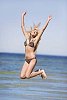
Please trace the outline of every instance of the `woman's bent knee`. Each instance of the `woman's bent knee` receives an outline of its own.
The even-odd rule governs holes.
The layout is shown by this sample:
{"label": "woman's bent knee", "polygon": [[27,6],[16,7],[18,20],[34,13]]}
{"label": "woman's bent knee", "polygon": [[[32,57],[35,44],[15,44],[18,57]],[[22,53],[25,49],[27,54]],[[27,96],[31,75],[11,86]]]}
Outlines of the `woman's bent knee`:
{"label": "woman's bent knee", "polygon": [[25,75],[20,74],[20,79],[25,79],[26,78]]}
{"label": "woman's bent knee", "polygon": [[20,74],[20,78],[23,79],[29,79],[30,78],[30,74],[28,73],[24,74]]}
{"label": "woman's bent knee", "polygon": [[30,74],[26,74],[26,78],[29,79],[30,78]]}

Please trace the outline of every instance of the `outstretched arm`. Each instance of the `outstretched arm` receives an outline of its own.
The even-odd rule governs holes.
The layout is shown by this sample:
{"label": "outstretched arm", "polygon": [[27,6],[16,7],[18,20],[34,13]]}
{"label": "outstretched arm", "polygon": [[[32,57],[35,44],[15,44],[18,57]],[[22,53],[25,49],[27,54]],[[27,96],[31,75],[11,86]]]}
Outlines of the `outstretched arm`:
{"label": "outstretched arm", "polygon": [[53,18],[50,16],[48,16],[48,18],[45,24],[41,30],[39,32],[37,38],[36,36],[35,46],[37,44],[41,37],[44,31],[48,25],[49,21]]}
{"label": "outstretched arm", "polygon": [[21,25],[22,31],[25,37],[27,38],[28,37],[26,32],[25,29],[24,18],[26,14],[26,12],[23,12],[21,18]]}
{"label": "outstretched arm", "polygon": [[50,16],[48,16],[48,18],[46,22],[41,31],[44,32],[44,31],[48,25],[49,21],[53,18]]}

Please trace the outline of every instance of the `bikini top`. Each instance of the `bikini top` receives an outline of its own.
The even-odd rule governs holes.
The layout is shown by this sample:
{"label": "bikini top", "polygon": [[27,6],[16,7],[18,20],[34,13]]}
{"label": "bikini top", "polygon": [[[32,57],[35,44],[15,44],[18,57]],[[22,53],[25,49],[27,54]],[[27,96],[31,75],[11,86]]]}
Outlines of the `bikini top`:
{"label": "bikini top", "polygon": [[30,44],[27,44],[27,39],[24,43],[25,47],[26,46],[34,47],[34,42],[32,41],[28,43]]}

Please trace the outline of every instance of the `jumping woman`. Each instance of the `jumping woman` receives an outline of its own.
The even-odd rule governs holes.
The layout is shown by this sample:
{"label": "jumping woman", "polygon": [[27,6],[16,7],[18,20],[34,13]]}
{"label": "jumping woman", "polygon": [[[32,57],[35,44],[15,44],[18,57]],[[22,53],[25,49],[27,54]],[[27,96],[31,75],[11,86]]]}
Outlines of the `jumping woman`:
{"label": "jumping woman", "polygon": [[38,44],[44,31],[46,28],[49,22],[52,18],[51,16],[48,16],[48,18],[45,24],[41,30],[38,29],[39,25],[38,23],[38,25],[34,25],[33,29],[32,26],[30,31],[26,31],[24,22],[24,18],[26,14],[26,12],[23,12],[21,18],[21,25],[22,31],[25,37],[26,41],[24,42],[25,50],[25,61],[20,74],[20,78],[23,79],[27,79],[32,78],[38,75],[39,75],[43,78],[41,79],[46,79],[47,77],[47,76],[44,70],[42,69],[36,70],[38,71],[33,71],[34,68],[37,62],[36,55],[36,50],[38,46]]}

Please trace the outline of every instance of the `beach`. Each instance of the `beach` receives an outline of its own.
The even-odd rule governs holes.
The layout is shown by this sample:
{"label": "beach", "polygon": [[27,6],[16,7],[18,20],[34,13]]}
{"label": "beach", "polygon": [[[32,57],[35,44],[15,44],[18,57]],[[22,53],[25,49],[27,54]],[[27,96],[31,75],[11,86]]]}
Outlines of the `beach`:
{"label": "beach", "polygon": [[47,75],[47,79],[45,80],[44,80],[39,76],[29,79],[20,79],[19,74],[20,76],[20,72],[24,62],[24,54],[14,54],[4,53],[0,53],[0,100],[67,100],[67,57],[61,56],[57,56],[41,55],[37,55],[37,61],[38,59],[36,66],[34,70],[41,68],[44,69]]}

